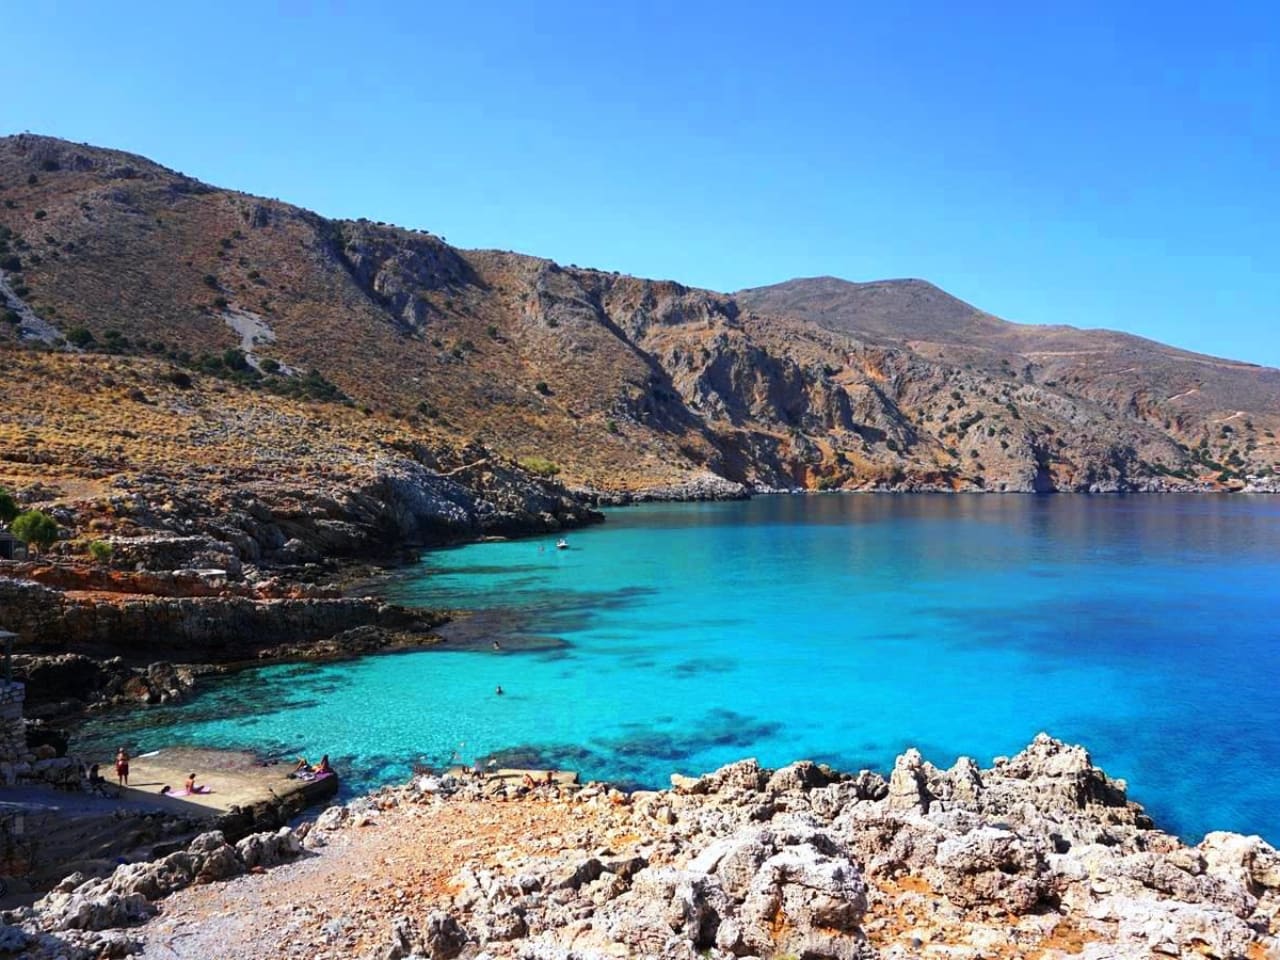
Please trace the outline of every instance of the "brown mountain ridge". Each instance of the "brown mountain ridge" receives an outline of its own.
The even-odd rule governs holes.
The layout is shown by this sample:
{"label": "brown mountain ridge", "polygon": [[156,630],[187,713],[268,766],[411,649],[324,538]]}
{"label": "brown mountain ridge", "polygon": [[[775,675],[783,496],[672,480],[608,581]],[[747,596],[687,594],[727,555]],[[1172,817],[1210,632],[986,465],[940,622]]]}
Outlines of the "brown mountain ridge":
{"label": "brown mountain ridge", "polygon": [[[43,481],[92,492],[117,479],[202,459],[180,431],[135,429],[130,388],[145,396],[152,416],[199,396],[203,417],[240,425],[248,410],[265,424],[258,433],[235,431],[247,462],[265,462],[276,445],[323,447],[329,469],[376,476],[378,457],[431,448],[429,471],[485,459],[607,499],[640,495],[729,495],[753,489],[1044,490],[1105,491],[1265,487],[1280,463],[1280,371],[1193,354],[1125,334],[1007,323],[918,280],[852,283],[832,278],[798,280],[730,295],[576,267],[504,251],[456,249],[432,234],[366,221],[333,221],[286,203],[213,187],[131,154],[25,134],[0,140],[0,349],[42,415],[9,401],[0,415],[0,486]],[[88,467],[82,450],[109,434],[114,459]],[[92,415],[93,435],[70,425]],[[51,451],[37,466],[32,451]]]}

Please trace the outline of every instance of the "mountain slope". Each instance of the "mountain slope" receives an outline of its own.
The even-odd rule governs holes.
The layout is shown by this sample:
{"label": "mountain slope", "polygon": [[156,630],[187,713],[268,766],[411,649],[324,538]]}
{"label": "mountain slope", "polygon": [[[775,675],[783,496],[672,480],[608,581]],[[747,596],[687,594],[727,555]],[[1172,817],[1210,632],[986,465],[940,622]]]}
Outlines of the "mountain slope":
{"label": "mountain slope", "polygon": [[1180,488],[1269,471],[1280,457],[1273,434],[1280,424],[1275,372],[1203,358],[1118,335],[1007,325],[919,281],[856,285],[832,280],[804,281],[730,295],[584,269],[508,252],[458,250],[433,235],[365,221],[331,221],[290,205],[211,187],[136,156],[29,135],[0,139],[0,292],[7,304],[0,342],[143,359],[267,398],[283,393],[318,410],[358,410],[371,431],[393,429],[408,442],[483,447],[576,487],[611,497],[657,490],[680,495],[723,495],[741,487],[1035,490]]}
{"label": "mountain slope", "polygon": [[1076,391],[1122,408],[1139,398],[1163,397],[1174,417],[1181,411],[1213,416],[1280,410],[1280,370],[1190,352],[1124,333],[1068,327],[1016,324],[991,316],[922,280],[895,280],[859,283],[825,277],[796,280],[738,292],[734,297],[748,309],[803,318],[828,328],[888,344],[907,346],[925,356],[971,362],[993,371],[1012,365],[1024,369],[1027,363],[1038,372],[1037,381],[1070,384]]}

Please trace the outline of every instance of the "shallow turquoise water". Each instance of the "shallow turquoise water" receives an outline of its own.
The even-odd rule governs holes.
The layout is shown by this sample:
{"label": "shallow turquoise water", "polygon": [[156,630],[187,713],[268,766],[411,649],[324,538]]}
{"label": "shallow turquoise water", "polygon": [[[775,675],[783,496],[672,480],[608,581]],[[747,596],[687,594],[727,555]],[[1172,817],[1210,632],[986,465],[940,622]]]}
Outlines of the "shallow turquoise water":
{"label": "shallow turquoise water", "polygon": [[[102,746],[121,738],[142,752],[178,742],[247,747],[275,756],[330,753],[354,790],[406,776],[413,762],[489,759],[576,768],[586,776],[661,786],[672,770],[696,773],[751,754],[770,766],[806,756],[848,768],[888,768],[904,746],[917,745],[936,763],[1015,752],[1040,730],[1085,744],[1109,774],[1125,777],[1162,826],[1194,839],[1207,829],[1235,829],[1280,839],[1280,497],[857,496],[766,497],[743,503],[658,505],[612,511],[605,525],[571,534],[569,551],[553,550],[554,538],[474,545],[429,553],[392,595],[401,602],[484,611],[462,629],[505,640],[502,652],[421,652],[334,665],[269,667],[220,682],[189,705],[95,724],[85,736]],[[511,652],[520,635],[560,638],[565,645],[540,652]]]}

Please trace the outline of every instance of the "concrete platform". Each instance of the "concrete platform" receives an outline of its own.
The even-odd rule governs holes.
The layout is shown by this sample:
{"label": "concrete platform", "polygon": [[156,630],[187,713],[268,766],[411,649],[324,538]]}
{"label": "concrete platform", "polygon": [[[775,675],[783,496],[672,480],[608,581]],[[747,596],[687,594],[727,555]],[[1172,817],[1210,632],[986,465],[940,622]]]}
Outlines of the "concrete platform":
{"label": "concrete platform", "polygon": [[[29,902],[73,870],[90,875],[108,874],[118,862],[150,858],[184,845],[195,833],[219,828],[233,841],[249,833],[279,827],[306,809],[334,797],[340,785],[337,775],[309,782],[289,778],[293,764],[264,765],[248,753],[175,747],[130,760],[129,788],[117,786],[113,761],[98,764],[108,783],[95,793],[28,786],[0,789],[0,910]],[[180,791],[191,772],[211,791],[187,796]],[[165,784],[173,788],[168,796],[159,792]]]}
{"label": "concrete platform", "polygon": [[[292,764],[265,765],[249,753],[181,747],[166,749],[131,758],[128,787],[119,791],[120,799],[192,816],[227,814],[232,806],[249,807],[265,802],[304,800],[303,806],[336,793],[338,785],[337,777],[314,781],[291,780]],[[197,785],[208,787],[210,792],[186,795],[181,792],[190,773],[196,774]],[[113,762],[100,762],[100,772],[108,781],[108,791],[117,790]],[[161,795],[160,790],[167,785],[172,789],[169,795]]]}

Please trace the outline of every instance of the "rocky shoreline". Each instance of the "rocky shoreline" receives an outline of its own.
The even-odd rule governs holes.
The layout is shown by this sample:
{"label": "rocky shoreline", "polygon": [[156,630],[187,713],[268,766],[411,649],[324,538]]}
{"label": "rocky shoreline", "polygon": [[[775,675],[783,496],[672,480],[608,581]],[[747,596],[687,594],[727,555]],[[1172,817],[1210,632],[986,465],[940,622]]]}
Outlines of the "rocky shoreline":
{"label": "rocky shoreline", "polygon": [[6,914],[0,948],[34,958],[116,956],[216,957],[517,958],[563,960],[645,956],[675,960],[786,957],[839,960],[937,958],[1101,958],[1204,957],[1258,960],[1280,956],[1280,853],[1260,838],[1213,832],[1193,847],[1162,831],[1084,751],[1041,734],[1022,752],[983,769],[967,757],[942,770],[907,750],[887,777],[865,770],[850,775],[802,761],[772,772],[747,759],[698,778],[674,776],[671,790],[624,793],[598,783],[575,789],[425,775],[334,808],[299,829],[249,837],[233,847],[213,833],[155,862],[119,866],[109,878],[70,877],[32,908]]}

